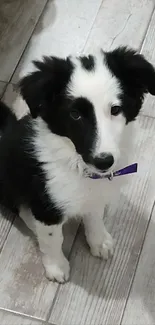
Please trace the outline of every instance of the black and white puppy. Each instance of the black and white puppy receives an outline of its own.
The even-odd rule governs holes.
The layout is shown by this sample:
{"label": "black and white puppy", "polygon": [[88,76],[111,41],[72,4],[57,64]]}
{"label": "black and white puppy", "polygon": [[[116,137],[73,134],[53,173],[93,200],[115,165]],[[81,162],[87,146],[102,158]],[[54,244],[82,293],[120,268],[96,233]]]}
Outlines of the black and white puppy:
{"label": "black and white puppy", "polygon": [[139,113],[145,93],[155,94],[155,71],[152,65],[144,59],[144,57],[132,50],[125,48],[119,48],[111,52],[105,52],[101,51],[94,55],[63,59],[48,57],[41,62],[35,62],[36,70],[22,79],[20,83],[21,93],[29,108],[31,113],[18,121],[11,111],[3,104],[0,105],[0,128],[1,132],[0,149],[0,201],[1,207],[18,214],[34,232],[37,236],[46,272],[48,278],[61,283],[69,279],[69,264],[62,251],[63,236],[62,231],[63,224],[70,218],[78,216],[83,218],[87,240],[93,255],[107,259],[113,252],[113,241],[103,224],[103,215],[105,207],[119,191],[124,177],[116,178],[111,182],[107,179],[92,180],[88,175],[93,172],[101,174],[124,167],[128,163],[134,162],[128,160],[133,134],[133,122]]}

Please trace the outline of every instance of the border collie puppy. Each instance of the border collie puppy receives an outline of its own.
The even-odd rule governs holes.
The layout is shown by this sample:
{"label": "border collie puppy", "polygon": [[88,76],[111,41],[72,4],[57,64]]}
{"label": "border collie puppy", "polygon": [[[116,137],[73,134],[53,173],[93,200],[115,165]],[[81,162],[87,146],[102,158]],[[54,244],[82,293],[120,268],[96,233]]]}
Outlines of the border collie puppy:
{"label": "border collie puppy", "polygon": [[36,70],[22,79],[20,83],[20,91],[30,110],[31,114],[24,117],[18,121],[10,109],[1,102],[0,107],[0,128],[1,132],[0,147],[0,204],[1,208],[18,214],[36,234],[42,254],[43,262],[48,278],[62,283],[69,279],[69,263],[62,251],[63,236],[62,231],[63,224],[69,219],[77,216],[82,217],[85,228],[86,237],[93,255],[106,259],[113,254],[113,242],[103,223],[104,208],[118,193],[122,184],[126,177],[118,177],[111,182],[106,178],[93,180],[88,176],[92,173],[103,175],[123,167],[128,163],[133,163],[128,158],[133,136],[132,126],[135,119],[139,113],[146,93],[155,94],[155,71],[152,65],[141,55],[130,49],[121,47],[110,52],[101,51],[94,55],[63,59],[52,57],[45,57],[42,62],[34,62]]}

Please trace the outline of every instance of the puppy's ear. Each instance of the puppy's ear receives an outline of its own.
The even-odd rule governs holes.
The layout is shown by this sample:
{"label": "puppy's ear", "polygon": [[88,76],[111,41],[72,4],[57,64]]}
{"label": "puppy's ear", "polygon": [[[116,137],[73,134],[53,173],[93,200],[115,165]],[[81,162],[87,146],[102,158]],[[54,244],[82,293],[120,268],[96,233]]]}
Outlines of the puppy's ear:
{"label": "puppy's ear", "polygon": [[155,70],[154,68],[144,57],[133,50],[125,47],[121,47],[111,52],[106,53],[106,57],[107,61],[109,67],[112,71],[120,80],[123,84],[124,85],[130,88],[136,95],[136,92],[143,94],[148,92],[153,95],[155,95]]}
{"label": "puppy's ear", "polygon": [[68,57],[67,60],[54,57],[44,57],[43,61],[35,61],[33,62],[37,70],[26,76],[19,82],[19,86],[21,94],[23,98],[26,102],[29,107],[32,116],[35,118],[41,113],[41,110],[43,110],[53,102],[56,97],[63,93],[67,84],[69,81],[73,67],[71,62]]}

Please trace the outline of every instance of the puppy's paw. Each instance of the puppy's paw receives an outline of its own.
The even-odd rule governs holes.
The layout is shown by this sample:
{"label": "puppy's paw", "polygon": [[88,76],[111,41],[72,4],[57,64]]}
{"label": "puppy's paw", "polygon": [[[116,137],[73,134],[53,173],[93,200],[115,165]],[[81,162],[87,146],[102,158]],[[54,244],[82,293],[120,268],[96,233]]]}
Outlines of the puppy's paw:
{"label": "puppy's paw", "polygon": [[48,256],[44,256],[43,259],[43,263],[45,268],[46,274],[46,276],[49,280],[60,283],[64,283],[69,280],[70,268],[68,260],[62,254],[61,258],[57,259],[52,259]]}
{"label": "puppy's paw", "polygon": [[113,240],[110,234],[108,233],[104,236],[102,240],[94,242],[94,243],[90,245],[90,249],[93,256],[102,258],[106,260],[111,257],[113,256],[114,252],[114,245]]}

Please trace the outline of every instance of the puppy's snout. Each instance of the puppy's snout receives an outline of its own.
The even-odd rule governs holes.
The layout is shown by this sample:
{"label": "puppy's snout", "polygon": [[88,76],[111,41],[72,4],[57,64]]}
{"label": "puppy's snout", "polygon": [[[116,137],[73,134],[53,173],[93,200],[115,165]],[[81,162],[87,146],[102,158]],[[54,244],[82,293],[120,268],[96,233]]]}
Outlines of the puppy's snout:
{"label": "puppy's snout", "polygon": [[100,154],[94,158],[93,163],[94,161],[94,166],[98,169],[102,171],[106,171],[107,170],[112,166],[114,162],[114,158],[112,154],[108,153],[102,153]]}

